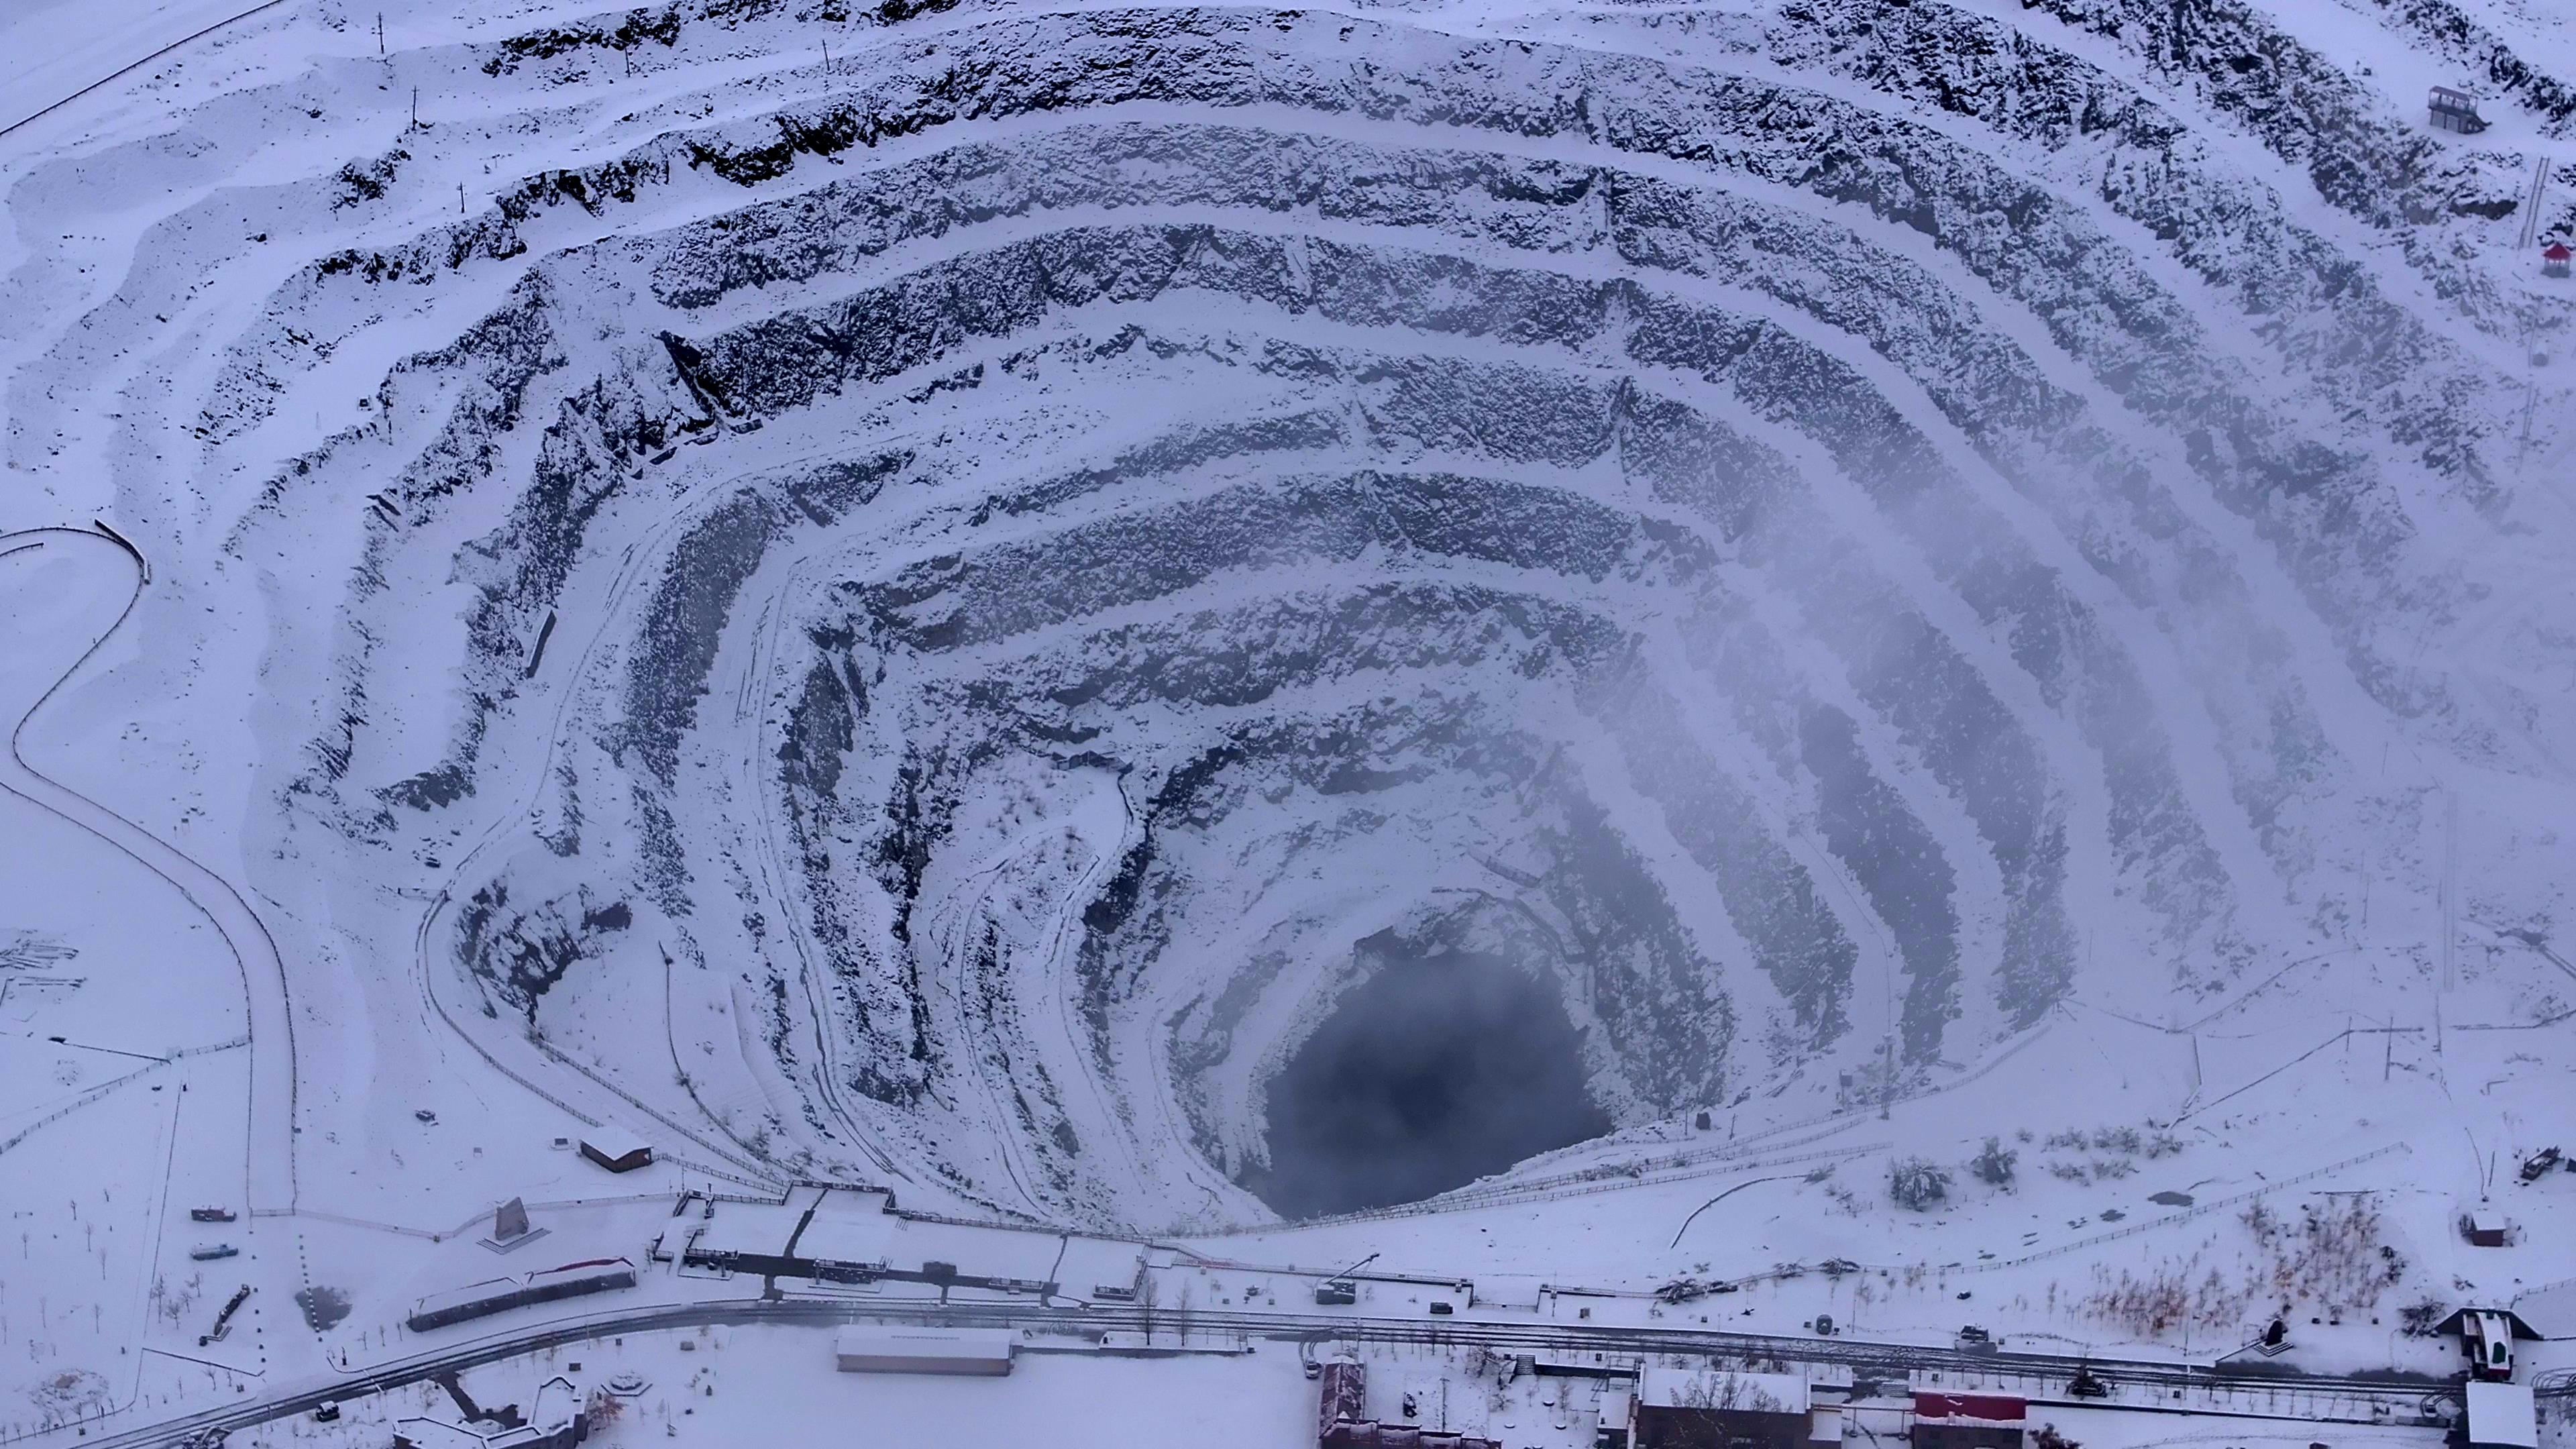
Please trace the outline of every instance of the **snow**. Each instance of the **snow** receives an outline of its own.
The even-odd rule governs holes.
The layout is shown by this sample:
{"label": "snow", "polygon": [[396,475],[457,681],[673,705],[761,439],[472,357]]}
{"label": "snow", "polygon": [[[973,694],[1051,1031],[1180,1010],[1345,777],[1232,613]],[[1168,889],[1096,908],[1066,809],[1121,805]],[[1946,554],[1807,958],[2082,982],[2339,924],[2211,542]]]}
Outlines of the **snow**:
{"label": "snow", "polygon": [[1660,1408],[1683,1407],[1737,1409],[1756,1412],[1807,1413],[1809,1406],[1808,1380],[1795,1375],[1678,1370],[1652,1365],[1641,1374],[1635,1400],[1640,1406]]}
{"label": "snow", "polygon": [[236,17],[265,7],[248,0],[129,0],[115,8],[113,23],[102,23],[99,6],[75,0],[21,0],[0,17],[0,127],[12,127],[139,62]]}
{"label": "snow", "polygon": [[839,1329],[833,1346],[841,1371],[1007,1373],[1012,1365],[1017,1336],[1007,1330],[953,1330],[852,1326]]}
{"label": "snow", "polygon": [[[597,14],[568,0],[359,9],[325,0],[25,0],[0,17],[0,455],[0,994],[0,1212],[22,1240],[0,1283],[0,1435],[116,1433],[635,1308],[751,1301],[708,1254],[782,1254],[998,1283],[781,1285],[856,1313],[1129,1311],[1222,1319],[1164,1359],[1149,1327],[1040,1334],[1005,1384],[855,1383],[832,1374],[821,1322],[632,1333],[579,1353],[656,1383],[608,1433],[755,1443],[863,1421],[892,1442],[1304,1442],[1313,1391],[1243,1316],[1308,1316],[1319,1277],[1365,1260],[1351,1319],[1589,1331],[1702,1328],[1949,1350],[1971,1323],[2018,1351],[2234,1365],[2278,1315],[2285,1372],[2456,1371],[2453,1345],[2402,1334],[2404,1309],[2510,1302],[2547,1320],[2576,1282],[2562,1174],[2515,1180],[2525,1152],[2576,1138],[2565,1036],[2576,721],[2567,383],[2569,305],[2527,253],[2568,211],[2568,17],[2523,0],[2255,4],[1404,5],[1278,15],[968,3],[904,19],[778,2]],[[1611,1132],[1423,1203],[1283,1224],[1254,1193],[1279,1069],[1379,961],[1373,938],[1496,958],[1560,999]],[[1620,1401],[1355,1333],[1383,1381],[1472,1432],[1574,1445]],[[2135,1383],[2063,1419],[2087,1443],[2255,1442],[2309,1417],[2386,1417],[2389,1395],[2212,1388],[2175,1406]],[[594,1258],[637,1264],[633,1286],[414,1335],[410,1308]],[[272,1419],[245,1439],[352,1441],[441,1406],[415,1384],[356,1402],[343,1428]],[[546,1232],[543,1261],[495,1258],[480,1229],[513,1197]],[[2490,132],[2428,132],[2431,84],[2479,83]],[[539,1394],[553,1350],[471,1369],[503,1399]],[[1898,1170],[1948,1184],[1918,1212],[1889,1200]],[[2064,1375],[2012,1368],[1992,1386],[2045,1401]],[[558,1142],[657,1160],[613,1178]]]}
{"label": "snow", "polygon": [[2473,1382],[2466,1387],[2467,1439],[2472,1446],[2497,1446],[2501,1449],[2531,1449],[2539,1443],[2533,1393],[2528,1385]]}

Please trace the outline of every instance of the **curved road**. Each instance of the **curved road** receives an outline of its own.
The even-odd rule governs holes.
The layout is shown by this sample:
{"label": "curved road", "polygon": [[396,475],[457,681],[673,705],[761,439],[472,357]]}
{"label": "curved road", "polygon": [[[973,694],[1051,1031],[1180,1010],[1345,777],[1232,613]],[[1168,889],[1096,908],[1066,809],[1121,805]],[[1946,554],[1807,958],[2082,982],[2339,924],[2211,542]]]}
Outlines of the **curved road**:
{"label": "curved road", "polygon": [[81,529],[55,527],[0,534],[0,588],[6,588],[11,575],[34,561],[73,557],[98,570],[118,570],[132,577],[131,589],[114,620],[56,677],[31,699],[0,698],[0,717],[15,712],[5,759],[0,759],[0,791],[55,815],[99,838],[169,884],[214,927],[241,969],[247,1006],[250,1063],[248,1156],[245,1207],[262,1211],[292,1211],[297,1195],[293,1135],[296,1106],[294,1042],[282,960],[270,933],[232,883],[98,801],[38,771],[24,756],[22,742],[27,722],[65,688],[132,617],[149,576],[141,553],[121,538]]}

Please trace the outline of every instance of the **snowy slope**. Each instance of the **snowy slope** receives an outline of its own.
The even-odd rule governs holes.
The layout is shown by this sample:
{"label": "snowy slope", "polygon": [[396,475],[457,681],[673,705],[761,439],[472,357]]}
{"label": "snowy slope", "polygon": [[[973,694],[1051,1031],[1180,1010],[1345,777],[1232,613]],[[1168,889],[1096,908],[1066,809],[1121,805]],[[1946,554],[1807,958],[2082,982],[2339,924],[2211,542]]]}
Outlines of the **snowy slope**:
{"label": "snowy slope", "polygon": [[[2544,1016],[2570,861],[2570,519],[2557,354],[2567,311],[2517,245],[2568,128],[2564,29],[2539,7],[2476,9],[2489,40],[2403,7],[2085,2],[1142,8],[701,0],[633,11],[389,5],[382,59],[370,11],[298,0],[5,140],[7,523],[109,518],[155,561],[135,661],[84,686],[28,738],[136,821],[189,835],[263,900],[312,1044],[304,1152],[392,1138],[423,1075],[479,1055],[573,1114],[648,1119],[690,1169],[745,1183],[834,1172],[1013,1216],[1157,1226],[1258,1219],[1237,1178],[1265,1155],[1261,1086],[1388,932],[1501,955],[1562,988],[1594,1094],[1625,1130],[1756,1098],[1781,1116],[1935,1083],[2073,1003],[2185,1019],[2330,949],[2366,953],[2370,986],[2302,981],[2300,1007],[2384,1009],[2489,963],[2498,1009]],[[2421,128],[2420,86],[2520,56],[2475,143]],[[2541,234],[2566,217],[2574,171],[2543,191]]]}

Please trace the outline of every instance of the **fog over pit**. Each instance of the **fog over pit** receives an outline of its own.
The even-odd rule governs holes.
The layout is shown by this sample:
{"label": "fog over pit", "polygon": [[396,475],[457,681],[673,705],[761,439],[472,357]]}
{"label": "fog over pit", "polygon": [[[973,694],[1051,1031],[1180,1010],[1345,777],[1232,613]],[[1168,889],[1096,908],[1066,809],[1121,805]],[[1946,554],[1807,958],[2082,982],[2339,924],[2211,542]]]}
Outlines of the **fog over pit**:
{"label": "fog over pit", "polygon": [[[2451,245],[2363,246],[2397,216],[2473,234],[2526,163],[2427,148],[2379,93],[2251,17],[2120,0],[2085,48],[1968,8],[1846,0],[1728,17],[1549,9],[1491,16],[959,6],[930,23],[835,22],[828,70],[804,9],[683,3],[665,39],[569,22],[440,50],[444,120],[412,130],[397,96],[310,115],[288,80],[183,114],[172,135],[17,173],[29,286],[85,274],[86,188],[186,165],[188,260],[107,277],[12,384],[14,464],[123,499],[144,545],[210,603],[155,628],[268,630],[244,678],[134,691],[139,714],[257,698],[250,869],[293,959],[421,975],[444,1017],[520,1066],[612,1079],[693,1161],[755,1184],[818,1174],[894,1185],[907,1202],[1070,1224],[1197,1228],[1412,1198],[1602,1132],[1649,1133],[1746,1101],[1792,1116],[1946,1079],[2080,1001],[2164,1020],[2321,952],[2431,939],[2434,854],[2455,850],[2473,918],[2543,932],[2564,908],[2566,788],[2565,522],[2528,517],[2511,483],[2525,316]],[[349,164],[291,176],[231,145],[256,110]],[[1398,1042],[1441,1017],[1448,1116],[1377,1111],[1425,1097]],[[66,400],[106,389],[134,416],[94,438]],[[582,143],[530,147],[577,112]],[[617,89],[639,57],[662,89]]]}

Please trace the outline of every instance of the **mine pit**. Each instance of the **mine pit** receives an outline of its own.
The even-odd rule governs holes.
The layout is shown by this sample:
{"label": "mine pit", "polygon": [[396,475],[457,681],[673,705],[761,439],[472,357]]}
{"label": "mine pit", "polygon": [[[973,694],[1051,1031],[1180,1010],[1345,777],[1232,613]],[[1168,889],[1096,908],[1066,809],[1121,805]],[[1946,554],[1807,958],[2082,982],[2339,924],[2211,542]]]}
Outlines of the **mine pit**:
{"label": "mine pit", "polygon": [[1347,993],[1268,1085],[1270,1166],[1244,1184],[1282,1216],[1297,1219],[1414,1202],[1500,1172],[1529,1156],[1605,1134],[1612,1122],[1586,1093],[1576,1031],[1550,985],[1492,956],[1451,952],[1397,956]]}

